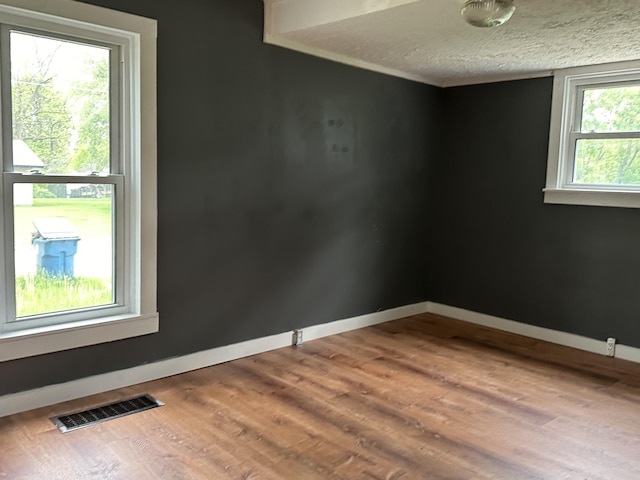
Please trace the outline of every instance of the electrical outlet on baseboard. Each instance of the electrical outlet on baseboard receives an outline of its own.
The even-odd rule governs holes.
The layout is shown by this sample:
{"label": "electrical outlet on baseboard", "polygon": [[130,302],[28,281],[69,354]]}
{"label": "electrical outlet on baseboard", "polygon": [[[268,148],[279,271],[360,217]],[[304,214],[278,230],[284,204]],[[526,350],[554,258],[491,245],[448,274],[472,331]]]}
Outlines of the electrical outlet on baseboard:
{"label": "electrical outlet on baseboard", "polygon": [[614,357],[615,355],[616,339],[611,337],[607,339],[607,345],[606,343],[607,348],[606,353],[607,356]]}
{"label": "electrical outlet on baseboard", "polygon": [[294,346],[298,346],[302,344],[303,342],[303,330],[301,329],[295,329],[293,332],[292,343]]}

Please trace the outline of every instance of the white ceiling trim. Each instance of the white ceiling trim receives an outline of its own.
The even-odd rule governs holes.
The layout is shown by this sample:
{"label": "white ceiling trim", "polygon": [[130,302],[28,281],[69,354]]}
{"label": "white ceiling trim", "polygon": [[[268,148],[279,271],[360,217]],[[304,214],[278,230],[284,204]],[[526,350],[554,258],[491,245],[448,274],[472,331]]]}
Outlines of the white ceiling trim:
{"label": "white ceiling trim", "polygon": [[460,0],[263,0],[265,5],[265,42],[345,64],[436,86],[445,87],[549,76],[556,70],[588,65],[640,60],[640,38],[637,20],[640,16],[640,0],[516,0],[517,9],[513,17],[504,25],[494,28],[476,28],[465,23],[460,16]]}
{"label": "white ceiling trim", "polygon": [[416,75],[397,69],[390,68],[377,64],[358,59],[353,57],[309,46],[292,40],[268,33],[265,28],[263,41],[268,44],[278,46],[313,56],[355,67],[364,69],[378,73],[436,86],[445,86],[433,78],[426,77],[422,75]]}
{"label": "white ceiling trim", "polygon": [[525,73],[502,74],[498,75],[475,76],[471,78],[463,79],[459,78],[442,80],[437,85],[429,82],[424,82],[429,84],[445,88],[478,84],[490,83],[538,78],[553,76],[554,72],[551,70],[546,70],[544,71],[540,71]]}
{"label": "white ceiling trim", "polygon": [[416,75],[397,69],[387,67],[355,58],[350,56],[311,46],[286,38],[282,34],[344,20],[416,2],[421,0],[369,0],[365,3],[356,3],[343,0],[264,0],[264,30],[263,39],[265,43],[301,52],[310,55],[351,66],[422,83],[437,85],[437,79],[422,75]]}
{"label": "white ceiling trim", "polygon": [[271,34],[280,34],[319,26],[365,15],[416,2],[421,0],[367,0],[363,2],[355,2],[344,0],[265,0],[265,4],[270,6],[270,28]]}
{"label": "white ceiling trim", "polygon": [[386,67],[349,56],[321,49],[316,48],[276,35],[270,35],[265,31],[264,38],[264,42],[271,45],[278,46],[291,50],[343,64],[367,70],[408,80],[443,88],[470,85],[481,83],[489,83],[501,81],[519,80],[552,76],[554,72],[552,70],[528,73],[496,76],[485,76],[462,79],[458,78],[443,81],[439,79],[429,77],[422,75],[413,75],[405,71]]}
{"label": "white ceiling trim", "polygon": [[[317,0],[264,0],[264,32],[263,39],[265,43],[285,48],[343,64],[438,87],[450,87],[495,81],[495,77],[478,78],[462,80],[458,79],[443,81],[434,77],[413,74],[403,70],[391,68],[375,63],[301,43],[286,37],[283,34],[365,15],[416,2],[421,0],[369,0],[367,4],[357,3],[350,3],[344,0],[325,0],[321,3]],[[551,71],[545,71],[528,74],[517,74],[501,77],[499,81],[540,77],[553,75]],[[464,0],[451,0],[460,3]]]}

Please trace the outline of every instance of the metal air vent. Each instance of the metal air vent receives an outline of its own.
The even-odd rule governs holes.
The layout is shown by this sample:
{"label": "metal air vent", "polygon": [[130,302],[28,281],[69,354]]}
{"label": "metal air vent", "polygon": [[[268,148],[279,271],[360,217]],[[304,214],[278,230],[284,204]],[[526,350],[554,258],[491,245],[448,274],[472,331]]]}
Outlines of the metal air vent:
{"label": "metal air vent", "polygon": [[51,417],[52,422],[64,433],[93,425],[98,423],[154,408],[165,404],[146,394],[139,397],[121,401],[79,412]]}

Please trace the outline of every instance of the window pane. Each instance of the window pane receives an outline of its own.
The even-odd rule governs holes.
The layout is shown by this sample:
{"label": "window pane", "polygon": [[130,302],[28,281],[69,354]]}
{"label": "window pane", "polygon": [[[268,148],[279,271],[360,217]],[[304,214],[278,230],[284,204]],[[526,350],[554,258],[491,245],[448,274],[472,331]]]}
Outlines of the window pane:
{"label": "window pane", "polygon": [[577,141],[574,175],[574,183],[588,184],[619,185],[640,185],[640,139],[582,139]]}
{"label": "window pane", "polygon": [[43,173],[86,174],[93,172],[108,173],[110,156],[109,49],[96,46],[12,31],[10,35],[12,115],[13,122],[14,170],[19,172],[37,169]]}
{"label": "window pane", "polygon": [[113,185],[67,184],[48,184],[28,183],[14,185],[16,296],[16,316],[21,317],[110,304],[114,303],[113,244]]}
{"label": "window pane", "polygon": [[585,89],[584,94],[582,112],[581,132],[623,132],[640,131],[640,85],[609,88]]}

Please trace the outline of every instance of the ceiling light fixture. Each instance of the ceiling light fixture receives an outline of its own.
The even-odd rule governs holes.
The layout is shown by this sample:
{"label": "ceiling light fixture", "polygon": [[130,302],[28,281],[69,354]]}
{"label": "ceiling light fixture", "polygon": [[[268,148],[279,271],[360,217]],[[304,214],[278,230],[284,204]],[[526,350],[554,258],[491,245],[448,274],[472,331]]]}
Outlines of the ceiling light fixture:
{"label": "ceiling light fixture", "polygon": [[462,16],[467,23],[477,27],[493,27],[501,25],[510,19],[515,9],[514,0],[466,0],[461,12]]}

